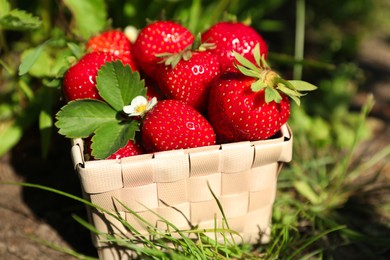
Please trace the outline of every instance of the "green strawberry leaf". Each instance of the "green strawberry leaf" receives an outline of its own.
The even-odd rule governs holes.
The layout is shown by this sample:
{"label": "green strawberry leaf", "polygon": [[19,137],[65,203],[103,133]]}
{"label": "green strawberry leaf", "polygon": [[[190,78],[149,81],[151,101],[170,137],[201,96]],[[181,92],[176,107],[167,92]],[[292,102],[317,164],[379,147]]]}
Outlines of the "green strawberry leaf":
{"label": "green strawberry leaf", "polygon": [[277,90],[285,94],[290,98],[299,106],[300,106],[300,97],[304,96],[306,94],[303,94],[294,89],[292,89],[283,84],[278,84]]}
{"label": "green strawberry leaf", "polygon": [[261,55],[259,54],[261,53],[260,50],[260,45],[258,44],[256,44],[253,50],[253,54],[256,64],[258,67],[262,67]]}
{"label": "green strawberry leaf", "polygon": [[71,42],[68,42],[67,45],[68,47],[76,58],[79,59],[84,55],[85,50],[83,50],[80,46],[75,43]]}
{"label": "green strawberry leaf", "polygon": [[91,0],[87,1],[73,0],[64,0],[63,2],[66,7],[71,11],[73,20],[72,27],[72,31],[80,37],[84,39],[87,39],[96,34],[102,31],[106,28],[107,22],[107,14],[106,5],[104,0]]}
{"label": "green strawberry leaf", "polygon": [[30,70],[39,58],[47,45],[50,41],[51,40],[48,40],[46,41],[37,47],[32,50],[27,50],[23,53],[22,57],[22,61],[20,65],[19,66],[19,73],[18,71],[19,76],[23,75],[29,72]]}
{"label": "green strawberry leaf", "polygon": [[63,106],[56,116],[57,121],[55,125],[59,128],[59,133],[69,138],[84,138],[92,136],[92,156],[97,159],[105,159],[122,147],[126,145],[129,140],[134,140],[136,131],[139,131],[139,123],[137,120],[121,121],[117,116],[118,112],[106,103],[100,100],[86,99],[80,100],[70,101],[67,105]]}
{"label": "green strawberry leaf", "polygon": [[251,89],[253,92],[257,92],[261,90],[262,89],[266,88],[267,86],[262,80],[258,80],[254,82],[251,85]]}
{"label": "green strawberry leaf", "polygon": [[9,2],[6,0],[0,0],[0,18],[9,13],[11,9]]}
{"label": "green strawberry leaf", "polygon": [[318,88],[314,85],[310,83],[304,81],[296,80],[288,80],[288,82],[292,84],[296,90],[301,91],[312,91],[317,89]]}
{"label": "green strawberry leaf", "polygon": [[318,88],[314,85],[304,81],[294,80],[286,80],[280,77],[276,72],[271,69],[264,56],[265,55],[260,55],[260,45],[257,43],[252,52],[255,62],[255,64],[250,61],[238,53],[233,50],[233,54],[236,60],[235,66],[243,75],[259,79],[257,81],[251,84],[251,90],[255,92],[265,89],[265,101],[268,103],[273,101],[279,103],[282,99],[281,93],[285,94],[300,106],[300,97],[304,95],[299,91],[312,91]]}
{"label": "green strawberry leaf", "polygon": [[190,60],[192,56],[192,52],[190,51],[184,51],[182,55],[182,59],[185,61],[189,61]]}
{"label": "green strawberry leaf", "polygon": [[301,104],[299,97],[295,96],[288,96],[299,106],[300,106],[300,102]]}
{"label": "green strawberry leaf", "polygon": [[243,74],[250,77],[258,78],[260,77],[260,73],[257,71],[252,70],[240,65],[236,65],[236,68]]}
{"label": "green strawberry leaf", "polygon": [[240,64],[248,69],[256,71],[261,72],[261,69],[255,65],[250,61],[240,54],[234,51],[233,50],[233,54],[235,58]]}
{"label": "green strawberry leaf", "polygon": [[24,133],[24,130],[22,126],[16,122],[12,121],[8,122],[6,121],[3,123],[2,121],[2,126],[0,129],[0,138],[2,141],[0,144],[0,156],[2,156],[3,155],[18,143],[22,137]]}
{"label": "green strawberry leaf", "polygon": [[183,57],[179,54],[172,54],[165,59],[165,63],[163,63],[167,66],[169,66],[170,65],[172,69],[176,67],[176,66],[180,61],[182,58]]}
{"label": "green strawberry leaf", "polygon": [[104,159],[108,157],[119,149],[127,144],[129,140],[134,140],[136,131],[139,131],[139,121],[121,117],[121,113],[124,106],[130,104],[133,99],[138,96],[142,96],[146,97],[146,90],[144,80],[142,81],[138,72],[133,72],[128,65],[123,65],[121,61],[106,62],[100,69],[97,78],[97,87],[101,96],[104,100],[85,99],[70,101],[67,105],[63,106],[56,116],[56,126],[61,134],[68,138],[84,138],[92,136],[92,156],[97,159]]}
{"label": "green strawberry leaf", "polygon": [[300,97],[306,95],[304,94],[303,94],[294,89],[289,88],[282,84],[278,84],[277,89],[278,90],[284,93],[290,97],[294,96],[295,97]]}
{"label": "green strawberry leaf", "polygon": [[68,138],[85,138],[89,136],[95,132],[97,128],[102,126],[107,123],[118,122],[116,117],[117,113],[114,109],[103,102],[98,100],[87,99],[71,101],[69,103],[62,107],[60,111],[56,114],[57,121],[55,125],[59,128],[59,133],[63,135]]}
{"label": "green strawberry leaf", "polygon": [[134,140],[135,136],[135,132],[139,129],[139,124],[136,120],[132,120],[124,123],[121,123],[118,121],[107,122],[103,125],[96,129],[95,134],[92,138],[92,146],[91,144],[92,151],[92,155],[97,159],[105,159],[118,150],[126,145],[130,139]]}
{"label": "green strawberry leaf", "polygon": [[0,26],[2,29],[15,30],[29,30],[36,29],[41,26],[42,22],[38,17],[33,16],[33,15],[22,10],[14,9],[10,10],[8,10],[8,12],[0,17]]}
{"label": "green strawberry leaf", "polygon": [[265,100],[267,104],[273,101],[277,102],[275,103],[280,103],[280,102],[282,99],[282,97],[279,92],[275,89],[271,87],[266,87],[265,90]]}
{"label": "green strawberry leaf", "polygon": [[122,111],[124,106],[129,105],[133,99],[137,96],[142,96],[146,97],[146,90],[144,80],[140,80],[140,74],[137,72],[133,72],[128,65],[124,66],[121,61],[116,61],[114,62],[109,62],[103,65],[100,69],[97,76],[96,80],[97,84],[97,88],[101,97],[111,106],[117,111]]}

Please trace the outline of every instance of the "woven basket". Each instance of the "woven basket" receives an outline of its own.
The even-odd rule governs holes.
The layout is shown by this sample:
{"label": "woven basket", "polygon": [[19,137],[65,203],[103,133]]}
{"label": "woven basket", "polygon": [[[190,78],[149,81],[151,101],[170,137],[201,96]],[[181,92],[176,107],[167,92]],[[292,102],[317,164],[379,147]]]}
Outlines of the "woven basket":
{"label": "woven basket", "polygon": [[[82,139],[72,140],[71,152],[74,166],[80,178],[82,189],[87,199],[103,208],[117,212],[141,233],[148,234],[145,226],[131,213],[126,211],[119,201],[159,228],[165,228],[154,212],[167,219],[181,229],[189,229],[191,224],[207,229],[221,227],[222,215],[215,199],[210,191],[210,188],[221,203],[230,228],[240,234],[246,243],[265,243],[269,241],[272,210],[276,192],[277,176],[284,162],[289,162],[292,157],[292,133],[288,125],[284,125],[279,133],[273,139],[251,142],[241,142],[182,150],[176,150],[136,156],[115,160],[84,161]],[[89,208],[90,222],[99,230],[107,233],[133,236],[120,222],[109,215]],[[93,241],[98,251],[100,259],[110,260],[131,258],[131,253],[103,241],[99,236],[93,235]]]}

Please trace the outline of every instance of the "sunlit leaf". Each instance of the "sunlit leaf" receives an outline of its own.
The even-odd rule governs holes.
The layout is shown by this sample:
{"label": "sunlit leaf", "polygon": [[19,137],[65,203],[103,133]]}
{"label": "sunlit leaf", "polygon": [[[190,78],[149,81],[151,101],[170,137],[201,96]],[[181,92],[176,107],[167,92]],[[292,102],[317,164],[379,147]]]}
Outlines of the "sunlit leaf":
{"label": "sunlit leaf", "polygon": [[279,84],[277,88],[280,91],[288,95],[288,96],[292,96],[299,97],[306,95],[304,94],[303,94],[293,89],[291,89],[282,84]]}
{"label": "sunlit leaf", "polygon": [[83,39],[87,39],[93,35],[101,31],[105,28],[107,21],[107,12],[104,0],[90,0],[86,1],[74,0],[63,0],[64,4],[69,8],[72,13],[74,21],[74,27],[72,28],[73,32]]}
{"label": "sunlit leaf", "polygon": [[13,122],[6,123],[2,122],[0,125],[0,140],[2,140],[0,143],[0,156],[2,156],[3,155],[19,142],[22,137],[23,133],[23,128],[17,124]]}
{"label": "sunlit leaf", "polygon": [[279,84],[277,89],[288,96],[290,98],[291,98],[299,107],[301,103],[300,101],[300,97],[305,95],[293,89],[291,89],[282,84]]}
{"label": "sunlit leaf", "polygon": [[127,144],[130,139],[134,140],[135,133],[138,128],[138,122],[135,120],[133,120],[125,123],[121,123],[117,121],[108,122],[96,129],[95,134],[92,139],[92,143],[91,147],[93,156],[98,159],[104,159],[108,157],[119,149]]}
{"label": "sunlit leaf", "polygon": [[105,123],[116,122],[116,113],[118,113],[105,103],[101,101],[95,100],[85,99],[83,100],[78,100],[69,102],[68,104],[62,107],[60,111],[56,114],[57,121],[55,125],[59,128],[59,133],[69,138],[84,138],[89,136],[99,127],[105,124]]}
{"label": "sunlit leaf", "polygon": [[299,107],[301,103],[301,102],[299,98],[300,97],[294,96],[289,96],[289,98],[291,98]]}
{"label": "sunlit leaf", "polygon": [[45,86],[50,87],[56,88],[60,86],[61,84],[61,80],[59,79],[43,79],[42,82]]}
{"label": "sunlit leaf", "polygon": [[74,43],[70,42],[67,43],[68,48],[72,51],[73,55],[78,59],[79,59],[83,56],[84,52],[82,48],[78,45]]}
{"label": "sunlit leaf", "polygon": [[9,2],[6,0],[0,0],[0,18],[9,13],[11,9],[10,6]]}
{"label": "sunlit leaf", "polygon": [[252,70],[240,65],[236,65],[236,68],[243,74],[250,77],[258,78],[260,77],[260,73],[256,71]]}
{"label": "sunlit leaf", "polygon": [[321,201],[316,193],[307,182],[301,181],[294,181],[293,184],[296,190],[304,197],[310,201],[314,205],[319,203]]}
{"label": "sunlit leaf", "polygon": [[41,21],[38,17],[33,16],[33,15],[22,10],[14,9],[9,11],[4,15],[0,17],[0,26],[2,29],[15,30],[29,30],[36,29],[41,26],[42,22]]}
{"label": "sunlit leaf", "polygon": [[279,92],[273,88],[269,87],[266,87],[265,90],[265,99],[266,103],[271,103],[269,102],[276,101],[274,102],[279,103],[282,99],[282,98]]}
{"label": "sunlit leaf", "polygon": [[253,55],[255,59],[255,61],[258,67],[261,67],[261,61],[260,48],[259,44],[256,44],[253,50]]}
{"label": "sunlit leaf", "polygon": [[[41,55],[47,45],[50,41],[51,40],[47,41],[46,41],[37,47],[31,50],[27,50],[25,53],[25,56],[22,55],[22,61],[19,67],[19,76],[23,75],[29,72],[30,70],[37,61]],[[46,63],[46,68],[49,69],[49,68]]]}
{"label": "sunlit leaf", "polygon": [[233,50],[233,54],[238,63],[247,68],[255,71],[259,71],[260,69],[250,61],[240,54],[234,51]]}
{"label": "sunlit leaf", "polygon": [[26,96],[29,101],[32,101],[35,95],[33,90],[30,85],[26,82],[24,80],[20,79],[18,82],[18,86],[22,91],[25,96]]}
{"label": "sunlit leaf", "polygon": [[261,90],[262,89],[266,88],[267,86],[263,81],[259,80],[256,81],[251,84],[251,89],[253,92],[257,92]]}
{"label": "sunlit leaf", "polygon": [[318,88],[314,85],[305,81],[295,80],[289,80],[288,82],[292,84],[296,90],[301,91],[312,91],[317,89]]}
{"label": "sunlit leaf", "polygon": [[124,66],[119,60],[115,62],[110,62],[103,65],[100,69],[96,78],[97,86],[100,96],[117,111],[122,111],[123,107],[130,104],[133,99],[137,96],[146,96],[146,90],[144,81],[140,79],[140,74],[137,72],[133,72],[128,65]]}

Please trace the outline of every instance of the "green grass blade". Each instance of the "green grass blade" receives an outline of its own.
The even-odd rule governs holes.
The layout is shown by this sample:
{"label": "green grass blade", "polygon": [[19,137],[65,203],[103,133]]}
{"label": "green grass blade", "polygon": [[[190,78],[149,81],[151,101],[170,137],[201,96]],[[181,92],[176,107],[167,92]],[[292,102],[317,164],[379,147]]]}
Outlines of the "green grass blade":
{"label": "green grass blade", "polygon": [[344,226],[338,226],[331,229],[325,231],[311,238],[306,242],[299,248],[294,251],[287,259],[295,259],[295,257],[299,255],[302,251],[308,247],[316,241],[320,239],[330,233],[338,231],[347,228]]}
{"label": "green grass blade", "polygon": [[[295,59],[298,60],[302,60],[304,56],[304,50],[305,28],[305,0],[296,0],[296,19],[295,52]],[[295,80],[300,80],[302,77],[302,65],[300,64],[295,64],[293,68],[293,76]]]}

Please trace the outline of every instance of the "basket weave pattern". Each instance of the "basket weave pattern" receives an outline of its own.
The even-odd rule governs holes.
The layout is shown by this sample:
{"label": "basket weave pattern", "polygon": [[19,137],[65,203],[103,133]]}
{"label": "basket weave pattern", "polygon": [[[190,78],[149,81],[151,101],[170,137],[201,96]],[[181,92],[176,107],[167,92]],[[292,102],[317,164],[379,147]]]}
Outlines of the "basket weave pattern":
{"label": "basket weave pattern", "polygon": [[[275,199],[277,177],[283,163],[292,160],[292,133],[288,126],[284,125],[276,138],[262,141],[233,143],[181,150],[161,152],[130,157],[116,160],[83,161],[83,144],[81,139],[73,139],[72,152],[72,157],[76,171],[79,175],[83,191],[87,199],[105,209],[119,212],[124,219],[139,231],[147,236],[147,231],[144,225],[121,205],[119,201],[159,228],[166,229],[151,210],[162,216],[179,228],[184,229],[190,229],[189,220],[192,225],[198,225],[200,229],[211,229],[216,226],[221,227],[222,215],[212,194],[210,188],[221,203],[230,228],[240,233],[246,243],[266,243],[269,239],[272,210],[272,206]],[[131,235],[121,223],[109,215],[90,209],[91,222],[99,231],[122,234]],[[112,247],[101,241],[98,236],[94,236],[93,241],[98,250],[101,259],[124,259],[123,255],[112,252]]]}

